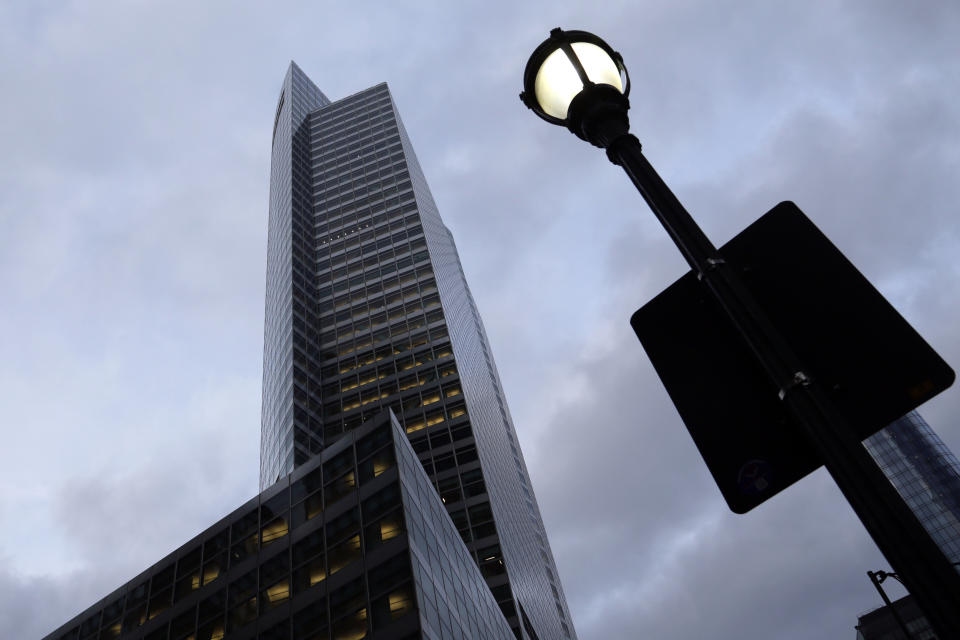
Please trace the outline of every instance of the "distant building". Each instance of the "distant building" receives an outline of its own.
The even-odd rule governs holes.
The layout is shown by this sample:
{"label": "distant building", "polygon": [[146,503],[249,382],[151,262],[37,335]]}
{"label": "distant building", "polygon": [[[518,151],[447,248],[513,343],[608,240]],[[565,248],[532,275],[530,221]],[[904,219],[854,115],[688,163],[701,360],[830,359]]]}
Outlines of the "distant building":
{"label": "distant building", "polygon": [[960,462],[917,412],[913,411],[866,439],[864,445],[947,557],[953,562],[960,562]]}
{"label": "distant building", "polygon": [[[885,606],[858,617],[856,640],[908,640],[892,613]],[[910,634],[910,640],[935,640],[936,636],[920,609],[916,604],[913,597],[909,595],[892,602]]]}
{"label": "distant building", "polygon": [[[913,411],[865,440],[865,446],[934,540],[951,562],[960,562],[960,462],[917,412]],[[898,640],[905,637],[893,615],[886,607],[881,607],[860,617],[857,626],[859,640]],[[908,595],[893,603],[907,626],[913,640],[923,640],[936,637],[912,596]]]}

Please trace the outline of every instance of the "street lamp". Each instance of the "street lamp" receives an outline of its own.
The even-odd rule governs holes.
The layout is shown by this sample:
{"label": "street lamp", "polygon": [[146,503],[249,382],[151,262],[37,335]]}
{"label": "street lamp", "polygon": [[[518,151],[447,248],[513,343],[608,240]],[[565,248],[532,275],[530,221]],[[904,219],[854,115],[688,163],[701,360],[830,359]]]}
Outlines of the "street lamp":
{"label": "street lamp", "polygon": [[564,31],[558,28],[551,31],[550,37],[535,50],[528,62],[524,75],[524,90],[520,99],[539,116],[550,123],[565,126],[577,136],[601,147],[606,147],[605,131],[598,131],[594,125],[614,120],[624,132],[628,129],[627,112],[629,108],[628,96],[630,89],[629,76],[620,55],[599,37],[584,31]]}
{"label": "street lamp", "polygon": [[550,36],[533,51],[524,71],[524,89],[519,97],[534,113],[551,124],[564,126],[580,138],[606,150],[610,160],[624,168],[681,250],[691,267],[698,271],[701,263],[706,265],[716,250],[642,155],[640,142],[629,133],[629,105],[630,79],[621,56],[599,37],[588,32],[556,28],[550,32]]}
{"label": "street lamp", "polygon": [[[643,155],[640,141],[629,132],[629,77],[621,56],[599,37],[583,31],[565,31],[558,28],[532,53],[524,72],[521,100],[543,120],[565,127],[580,138],[606,150],[610,162],[621,165],[690,266],[707,293],[718,304],[767,377],[793,425],[815,451],[886,558],[915,597],[940,638],[960,637],[960,577],[861,443],[818,380],[811,375],[743,283],[737,271],[730,266]],[[757,389],[757,396],[768,391]]]}
{"label": "street lamp", "polygon": [[895,573],[880,570],[878,571],[867,571],[868,577],[877,590],[881,597],[887,610],[891,613],[904,635],[905,640],[913,640],[913,637],[896,607],[895,608],[881,585],[888,578],[894,578],[899,582],[903,583],[899,576]]}

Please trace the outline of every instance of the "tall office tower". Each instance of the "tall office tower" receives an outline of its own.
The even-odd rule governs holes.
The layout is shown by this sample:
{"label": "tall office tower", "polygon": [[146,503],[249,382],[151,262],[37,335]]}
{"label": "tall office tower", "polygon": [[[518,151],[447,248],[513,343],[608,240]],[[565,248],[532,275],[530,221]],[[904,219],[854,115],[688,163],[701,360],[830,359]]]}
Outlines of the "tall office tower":
{"label": "tall office tower", "polygon": [[[915,410],[914,410],[863,441],[864,445],[931,536],[951,562],[960,562],[960,462]],[[900,621],[896,620],[889,607],[881,607],[859,616],[856,627],[858,640],[893,640],[906,637],[901,630],[900,622],[905,624],[911,637],[918,639],[935,637],[912,595],[908,595],[892,603],[900,615]]]}
{"label": "tall office tower", "polygon": [[47,640],[221,640],[402,640],[451,638],[549,640],[575,637],[548,543],[481,322],[468,289],[450,233],[442,224],[385,83],[336,102],[330,102],[291,62],[274,118],[269,218],[260,494],[47,636]]}
{"label": "tall office tower", "polygon": [[960,562],[960,462],[916,411],[912,411],[865,440],[864,445],[947,557],[953,562]]}
{"label": "tall office tower", "polygon": [[440,217],[386,84],[380,84],[333,103],[294,64],[290,64],[278,102],[273,132],[270,194],[260,487],[268,486],[386,408],[394,410],[458,530],[518,637],[573,638],[575,634],[540,515],[481,320],[464,277],[453,239]]}

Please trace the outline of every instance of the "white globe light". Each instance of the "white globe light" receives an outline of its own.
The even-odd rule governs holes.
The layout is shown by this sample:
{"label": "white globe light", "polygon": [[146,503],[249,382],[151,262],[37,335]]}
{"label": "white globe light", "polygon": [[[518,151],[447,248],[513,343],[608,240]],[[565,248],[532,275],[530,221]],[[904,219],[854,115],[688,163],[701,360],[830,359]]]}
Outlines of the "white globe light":
{"label": "white globe light", "polygon": [[[585,88],[574,66],[564,51],[558,48],[547,56],[537,73],[534,85],[534,91],[537,102],[547,115],[566,120],[570,102]],[[612,86],[623,94],[623,84],[619,67],[606,51],[594,44],[586,42],[573,42],[570,46],[580,62],[589,80],[596,84],[604,84]]]}

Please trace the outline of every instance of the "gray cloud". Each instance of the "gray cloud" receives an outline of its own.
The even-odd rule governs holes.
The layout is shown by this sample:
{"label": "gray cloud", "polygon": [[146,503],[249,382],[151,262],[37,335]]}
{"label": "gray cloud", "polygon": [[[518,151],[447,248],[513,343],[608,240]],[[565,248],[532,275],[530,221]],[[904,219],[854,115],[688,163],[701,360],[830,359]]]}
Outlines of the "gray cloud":
{"label": "gray cloud", "polygon": [[35,577],[11,572],[5,568],[0,570],[0,616],[6,636],[18,638],[40,638],[66,620],[78,613],[77,595],[90,595],[92,603],[110,589],[110,583],[103,580],[103,576],[85,572],[54,577],[47,576]]}
{"label": "gray cloud", "polygon": [[[960,362],[955,322],[960,286],[956,217],[959,122],[955,98],[960,11],[950,3],[715,4],[691,0],[667,3],[606,3],[603,11],[545,3],[457,6],[433,2],[363,11],[344,6],[132,5],[9,3],[0,8],[0,135],[6,151],[0,159],[0,337],[0,395],[5,445],[0,454],[4,569],[0,576],[0,636],[35,637],[55,627],[256,492],[269,126],[282,74],[291,57],[334,99],[388,80],[446,222],[454,232],[469,281],[487,325],[580,637],[852,637],[856,614],[880,603],[863,573],[886,565],[822,470],[747,516],[730,515],[629,326],[630,313],[682,274],[685,266],[619,169],[570,134],[537,122],[516,99],[525,58],[552,26],[594,29],[623,53],[634,81],[631,119],[648,155],[714,240],[722,243],[780,200],[794,199],[951,363]],[[958,395],[951,390],[921,410],[950,446],[960,447]]]}

